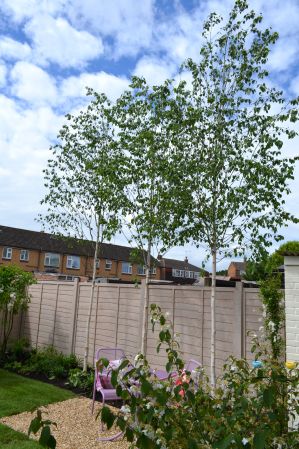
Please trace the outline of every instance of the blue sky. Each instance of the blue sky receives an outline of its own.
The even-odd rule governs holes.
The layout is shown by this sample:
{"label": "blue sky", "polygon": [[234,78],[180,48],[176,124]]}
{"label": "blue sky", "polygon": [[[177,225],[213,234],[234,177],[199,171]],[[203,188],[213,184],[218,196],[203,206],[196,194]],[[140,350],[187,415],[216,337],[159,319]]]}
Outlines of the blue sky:
{"label": "blue sky", "polygon": [[[197,58],[200,46],[202,23],[211,10],[226,16],[232,4],[230,0],[39,0],[0,0],[0,223],[4,225],[39,230],[41,226],[34,220],[41,211],[40,201],[44,192],[42,171],[50,154],[49,149],[64,121],[64,114],[78,112],[85,103],[85,85],[104,92],[112,99],[117,98],[128,84],[131,74],[143,75],[153,84],[161,82],[166,78],[175,76],[182,61],[187,57]],[[269,60],[272,82],[286,91],[288,96],[299,95],[299,0],[251,0],[250,5],[264,14],[265,22],[279,32],[280,38]],[[191,262],[199,264],[204,256],[204,250],[189,247],[175,248],[169,252],[169,257],[183,258],[186,254]],[[299,170],[297,165],[295,181],[291,183],[292,194],[286,199],[288,210],[299,215]],[[299,154],[299,138],[283,147],[284,156]],[[299,225],[293,225],[282,231],[286,239],[299,239]],[[116,238],[115,242],[125,243]]]}

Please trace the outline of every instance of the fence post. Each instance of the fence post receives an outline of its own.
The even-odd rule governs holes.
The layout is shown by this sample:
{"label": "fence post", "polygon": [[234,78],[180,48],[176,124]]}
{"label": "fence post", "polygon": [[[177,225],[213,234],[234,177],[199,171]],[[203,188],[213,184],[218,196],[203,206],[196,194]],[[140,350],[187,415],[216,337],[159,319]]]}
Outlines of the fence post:
{"label": "fence post", "polygon": [[79,293],[79,282],[77,278],[74,281],[72,300],[71,308],[70,321],[70,330],[69,334],[70,336],[69,349],[69,353],[74,353],[75,338],[76,330],[77,309],[78,305]]}
{"label": "fence post", "polygon": [[234,290],[233,299],[233,353],[235,357],[240,358],[244,357],[243,350],[243,337],[244,339],[243,332],[243,282],[237,282]]}

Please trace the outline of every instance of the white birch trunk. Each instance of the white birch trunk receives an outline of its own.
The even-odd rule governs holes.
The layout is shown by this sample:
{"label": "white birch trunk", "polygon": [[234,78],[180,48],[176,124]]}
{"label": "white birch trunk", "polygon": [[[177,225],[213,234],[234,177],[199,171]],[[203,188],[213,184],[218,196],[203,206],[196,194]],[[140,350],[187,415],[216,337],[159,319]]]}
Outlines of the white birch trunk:
{"label": "white birch trunk", "polygon": [[95,286],[96,270],[96,262],[98,257],[99,239],[99,231],[100,225],[98,225],[97,230],[97,234],[95,250],[94,254],[93,267],[93,271],[91,287],[90,299],[89,306],[88,315],[88,319],[86,328],[85,343],[85,347],[83,363],[83,371],[87,371],[87,367],[89,351],[89,342],[90,328],[92,311],[94,295]]}
{"label": "white birch trunk", "polygon": [[216,331],[216,325],[215,308],[216,286],[216,250],[214,247],[212,250],[212,275],[211,298],[211,354],[210,375],[210,379],[212,388],[216,387],[215,386],[216,380],[215,357],[215,353]]}
{"label": "white birch trunk", "polygon": [[149,239],[147,252],[146,271],[145,283],[144,294],[144,306],[143,311],[142,328],[141,349],[141,353],[146,357],[147,347],[148,325],[148,319],[149,297],[149,287],[150,277],[151,255],[151,242]]}

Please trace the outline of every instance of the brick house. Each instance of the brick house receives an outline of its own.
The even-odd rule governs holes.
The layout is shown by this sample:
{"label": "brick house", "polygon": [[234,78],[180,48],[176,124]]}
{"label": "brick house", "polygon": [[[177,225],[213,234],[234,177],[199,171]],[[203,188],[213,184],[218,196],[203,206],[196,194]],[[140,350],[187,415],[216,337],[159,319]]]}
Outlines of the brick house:
{"label": "brick house", "polygon": [[[89,280],[92,276],[93,264],[93,258],[95,243],[87,240],[77,240],[70,238],[61,238],[51,234],[43,232],[39,232],[3,226],[0,226],[0,265],[15,264],[27,271],[39,273],[39,277],[45,277],[46,274],[51,275],[56,274],[58,278],[63,279],[72,280],[74,276]],[[144,266],[131,262],[131,254],[132,248],[124,246],[104,243],[101,246],[101,253],[97,265],[97,277],[106,279],[125,281],[131,281],[142,280],[145,276],[145,271]],[[151,278],[155,279],[160,279],[160,269],[153,257],[153,266]]]}
{"label": "brick house", "polygon": [[241,280],[245,272],[246,268],[246,262],[236,262],[234,261],[230,263],[230,264],[227,271],[227,276],[232,280]]}
{"label": "brick house", "polygon": [[180,260],[157,257],[160,263],[160,279],[165,280],[172,281],[181,284],[193,284],[199,277],[201,272],[200,268],[190,264],[187,257],[182,261]]}

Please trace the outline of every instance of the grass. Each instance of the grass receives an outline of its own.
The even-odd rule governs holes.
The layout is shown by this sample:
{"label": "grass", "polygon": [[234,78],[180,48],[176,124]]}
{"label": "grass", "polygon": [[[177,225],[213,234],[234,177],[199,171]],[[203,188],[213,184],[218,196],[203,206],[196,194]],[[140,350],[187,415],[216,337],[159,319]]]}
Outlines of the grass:
{"label": "grass", "polygon": [[[0,369],[0,417],[8,416],[26,411],[32,411],[40,406],[65,400],[75,397],[72,392],[41,382],[22,377],[4,370]],[[37,442],[28,439],[26,435],[15,431],[0,423],[0,449],[36,449],[41,447]]]}
{"label": "grass", "polygon": [[35,409],[40,406],[65,400],[75,397],[75,395],[71,392],[54,386],[49,384],[23,377],[7,371],[0,369],[0,417],[8,416],[26,411],[30,411]]}
{"label": "grass", "polygon": [[1,449],[41,449],[41,446],[36,442],[32,440],[29,440],[27,436],[22,433],[14,431],[8,427],[0,423],[0,445]]}

